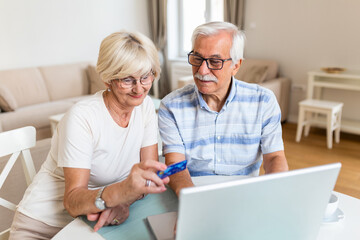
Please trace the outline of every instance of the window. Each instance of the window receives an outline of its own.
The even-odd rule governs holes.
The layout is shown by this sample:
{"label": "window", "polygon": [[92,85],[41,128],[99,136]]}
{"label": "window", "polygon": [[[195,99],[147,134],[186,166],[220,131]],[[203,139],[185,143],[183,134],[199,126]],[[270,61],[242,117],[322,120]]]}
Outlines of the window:
{"label": "window", "polygon": [[197,26],[206,22],[217,21],[223,21],[224,18],[223,13],[223,0],[170,0],[168,3],[168,49],[170,59],[181,58],[186,57],[186,54],[191,51],[191,36],[193,31]]}

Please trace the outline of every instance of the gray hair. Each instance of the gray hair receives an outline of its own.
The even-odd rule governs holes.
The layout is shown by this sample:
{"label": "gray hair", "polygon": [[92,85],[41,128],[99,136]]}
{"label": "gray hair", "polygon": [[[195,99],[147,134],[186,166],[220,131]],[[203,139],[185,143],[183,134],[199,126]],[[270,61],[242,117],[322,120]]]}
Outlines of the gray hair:
{"label": "gray hair", "polygon": [[195,42],[198,36],[200,35],[207,36],[211,36],[216,35],[221,31],[226,31],[232,34],[232,45],[230,51],[230,56],[232,59],[232,63],[235,64],[241,59],[243,59],[243,55],[245,42],[245,35],[242,31],[238,29],[238,27],[231,23],[227,22],[211,22],[200,25],[194,29],[192,36],[192,49],[194,48]]}

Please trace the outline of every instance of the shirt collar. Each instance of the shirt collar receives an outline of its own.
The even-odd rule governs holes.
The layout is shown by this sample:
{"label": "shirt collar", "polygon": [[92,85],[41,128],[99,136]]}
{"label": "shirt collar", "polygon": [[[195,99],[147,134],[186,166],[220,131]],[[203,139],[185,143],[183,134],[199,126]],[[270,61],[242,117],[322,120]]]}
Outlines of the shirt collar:
{"label": "shirt collar", "polygon": [[196,85],[197,84],[193,84],[195,85],[195,92],[197,96],[200,106],[203,109],[208,109],[206,110],[211,111],[208,106],[206,102],[204,100],[201,93],[199,91]]}
{"label": "shirt collar", "polygon": [[226,100],[223,108],[227,106],[229,102],[230,103],[233,100],[236,94],[236,90],[235,81],[236,80],[232,75],[231,82],[230,88],[231,86],[230,92]]}

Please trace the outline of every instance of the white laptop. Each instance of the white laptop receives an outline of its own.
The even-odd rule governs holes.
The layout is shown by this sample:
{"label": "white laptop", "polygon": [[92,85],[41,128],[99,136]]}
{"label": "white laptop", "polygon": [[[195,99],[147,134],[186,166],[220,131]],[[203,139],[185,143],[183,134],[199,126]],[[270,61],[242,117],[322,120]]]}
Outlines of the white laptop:
{"label": "white laptop", "polygon": [[340,163],[326,165],[244,179],[222,183],[184,189],[180,192],[178,213],[167,213],[148,217],[147,219],[154,234],[158,240],[167,239],[176,239],[172,232],[177,218],[176,240],[205,239],[244,239],[249,240],[254,239],[299,240],[316,239],[323,218],[324,212],[337,179],[341,167]]}

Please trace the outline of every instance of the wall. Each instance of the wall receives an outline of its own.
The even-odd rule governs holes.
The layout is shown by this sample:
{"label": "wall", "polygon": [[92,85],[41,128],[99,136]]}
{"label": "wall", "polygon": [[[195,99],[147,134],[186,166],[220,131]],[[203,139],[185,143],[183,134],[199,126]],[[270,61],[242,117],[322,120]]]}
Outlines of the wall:
{"label": "wall", "polygon": [[[359,11],[360,7],[360,1],[344,0],[247,0],[245,7],[245,31],[247,38],[247,43],[245,49],[245,58],[259,58],[276,59],[280,65],[280,74],[292,79],[293,87],[291,95],[290,121],[297,121],[298,102],[306,97],[307,72],[325,67],[332,67],[336,66],[360,70],[360,33],[359,29],[360,17]],[[324,94],[327,99],[343,101],[344,107],[343,118],[360,119],[360,111],[357,105],[360,100],[360,93],[353,91],[326,90]]]}
{"label": "wall", "polygon": [[146,0],[36,0],[0,0],[0,70],[6,69],[86,61],[96,62],[99,48],[102,39],[111,33],[119,30],[140,31],[149,37],[148,13]]}

